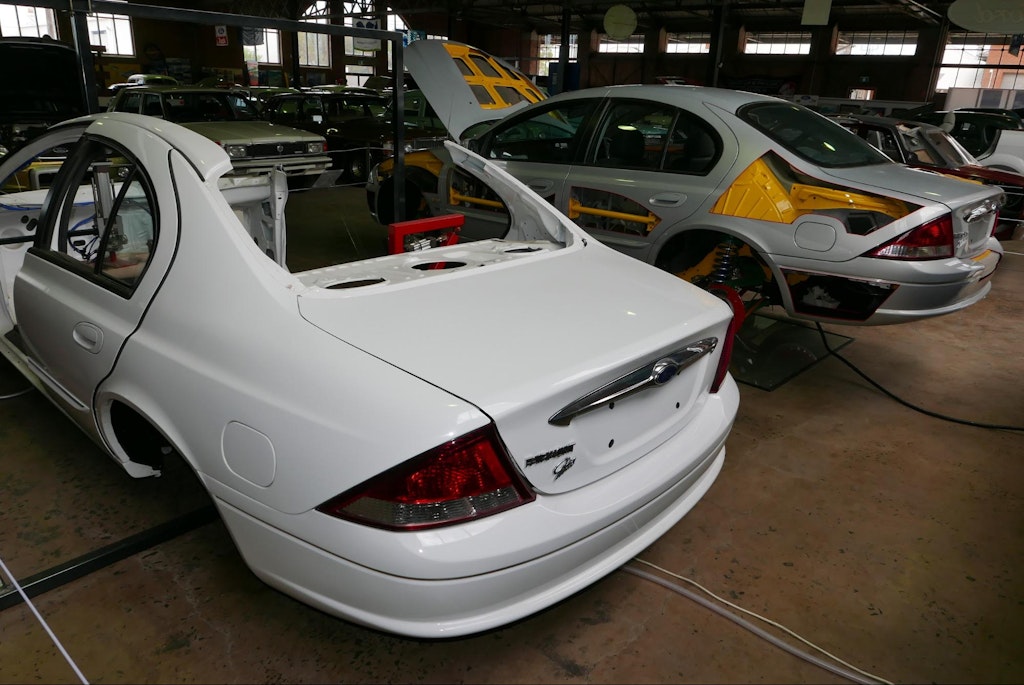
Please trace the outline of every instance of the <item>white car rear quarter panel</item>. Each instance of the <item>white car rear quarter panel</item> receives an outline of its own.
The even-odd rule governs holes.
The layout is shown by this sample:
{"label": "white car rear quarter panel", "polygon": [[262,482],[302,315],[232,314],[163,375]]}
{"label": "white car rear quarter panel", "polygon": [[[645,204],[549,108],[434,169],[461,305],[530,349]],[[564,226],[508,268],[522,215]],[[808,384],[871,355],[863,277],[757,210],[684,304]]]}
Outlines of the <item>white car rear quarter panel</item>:
{"label": "white car rear quarter panel", "polygon": [[[138,331],[130,338],[111,377],[99,388],[98,404],[121,398],[137,408],[160,428],[205,480],[217,480],[236,492],[235,496],[221,495],[241,506],[258,500],[277,510],[293,513],[306,511],[376,473],[487,422],[486,418],[474,407],[320,331],[298,316],[296,297],[302,284],[263,255],[243,230],[219,193],[202,191],[193,172],[176,161],[174,173],[181,197],[182,233],[176,259]],[[250,482],[229,467],[222,451],[222,435],[230,422],[238,422],[267,436],[273,448],[276,476],[269,487]]]}

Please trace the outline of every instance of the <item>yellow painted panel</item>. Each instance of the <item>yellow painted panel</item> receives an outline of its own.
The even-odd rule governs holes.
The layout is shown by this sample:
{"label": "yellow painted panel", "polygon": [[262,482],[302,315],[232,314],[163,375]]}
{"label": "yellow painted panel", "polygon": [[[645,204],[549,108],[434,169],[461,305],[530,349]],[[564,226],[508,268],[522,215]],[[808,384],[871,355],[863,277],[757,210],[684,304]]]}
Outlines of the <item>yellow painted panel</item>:
{"label": "yellow painted panel", "polygon": [[905,203],[894,199],[853,192],[845,190],[800,184],[794,184],[791,193],[794,203],[798,208],[800,215],[822,209],[844,208],[879,212],[897,219],[907,215],[909,211]]}
{"label": "yellow painted panel", "polygon": [[[443,163],[438,157],[428,150],[423,150],[409,153],[404,156],[405,167],[418,167],[430,172],[434,177],[439,177],[443,167]],[[393,171],[394,165],[394,157],[390,157],[380,163],[379,169],[382,174],[386,176],[390,175]]]}
{"label": "yellow painted panel", "polygon": [[505,101],[501,94],[501,88],[508,88],[516,91],[529,102],[538,102],[545,99],[545,95],[530,81],[510,73],[505,77],[498,77],[482,74],[473,59],[486,60],[497,73],[504,74],[508,71],[484,53],[463,44],[445,43],[446,50],[453,59],[461,62],[473,75],[463,74],[463,78],[472,86],[479,86],[485,88],[494,100],[494,103],[479,103],[482,109],[503,109],[513,104]]}
{"label": "yellow painted panel", "polygon": [[845,209],[878,212],[897,219],[907,215],[912,211],[904,202],[890,198],[829,187],[795,183],[787,188],[762,158],[757,160],[741,173],[731,185],[719,198],[711,211],[718,214],[783,223],[791,223],[803,215],[829,209]]}
{"label": "yellow painted panel", "polygon": [[762,159],[758,159],[739,175],[733,183],[720,197],[711,211],[718,214],[785,223],[791,223],[799,216],[787,191]]}

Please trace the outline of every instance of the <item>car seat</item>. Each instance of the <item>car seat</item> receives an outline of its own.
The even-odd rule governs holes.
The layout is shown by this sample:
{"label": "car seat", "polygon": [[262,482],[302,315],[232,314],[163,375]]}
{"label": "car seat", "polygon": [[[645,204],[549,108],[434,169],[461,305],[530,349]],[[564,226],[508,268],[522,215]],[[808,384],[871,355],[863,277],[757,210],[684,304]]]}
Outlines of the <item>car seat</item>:
{"label": "car seat", "polygon": [[689,133],[685,141],[682,154],[675,158],[671,164],[671,169],[691,173],[705,172],[716,156],[716,147],[711,135],[701,129],[695,129]]}
{"label": "car seat", "polygon": [[625,166],[630,167],[645,166],[645,142],[643,133],[634,128],[617,128],[612,132],[609,142],[609,157],[602,162],[604,166]]}

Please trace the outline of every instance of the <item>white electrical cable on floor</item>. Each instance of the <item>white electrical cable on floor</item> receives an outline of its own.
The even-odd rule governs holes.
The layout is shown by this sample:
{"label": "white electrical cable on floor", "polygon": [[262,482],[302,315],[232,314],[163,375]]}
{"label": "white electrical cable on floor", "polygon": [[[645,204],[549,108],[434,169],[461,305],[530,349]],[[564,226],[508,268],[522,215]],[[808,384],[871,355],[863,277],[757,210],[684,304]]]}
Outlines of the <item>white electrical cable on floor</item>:
{"label": "white electrical cable on floor", "polygon": [[893,685],[891,682],[860,669],[839,658],[778,623],[737,605],[715,594],[697,582],[639,558],[634,558],[633,561],[649,566],[661,572],[690,584],[722,603],[775,627],[783,631],[817,651],[852,670],[848,671],[792,646],[744,619],[729,612],[681,586],[644,571],[627,566],[621,567],[624,571],[652,581],[685,596],[756,634],[778,647],[813,664],[860,685]]}
{"label": "white electrical cable on floor", "polygon": [[11,399],[24,395],[30,392],[36,388],[30,387],[23,390],[13,393],[4,395],[0,395],[0,400],[4,400]]}
{"label": "white electrical cable on floor", "polygon": [[1,558],[0,559],[0,570],[10,579],[13,586],[19,594],[48,634],[60,652],[77,676],[83,685],[88,685],[88,681],[43,618]]}

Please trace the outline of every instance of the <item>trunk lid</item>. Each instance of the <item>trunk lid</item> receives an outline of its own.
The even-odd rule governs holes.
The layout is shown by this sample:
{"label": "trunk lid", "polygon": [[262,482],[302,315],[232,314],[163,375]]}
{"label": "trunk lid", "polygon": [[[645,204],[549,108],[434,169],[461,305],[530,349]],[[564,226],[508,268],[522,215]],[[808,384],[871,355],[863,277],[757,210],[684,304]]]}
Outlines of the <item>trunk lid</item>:
{"label": "trunk lid", "polygon": [[1005,197],[1001,189],[989,185],[966,183],[961,180],[926,171],[895,164],[874,165],[846,168],[831,168],[827,170],[830,176],[858,188],[869,189],[880,194],[913,202],[917,200],[930,204],[937,201],[943,203],[952,212],[955,253],[957,257],[974,257],[988,249],[988,240],[994,228],[998,210]]}
{"label": "trunk lid", "polygon": [[[715,372],[732,312],[721,300],[664,272],[589,240],[566,247],[548,241],[481,241],[418,253],[406,253],[299,275],[308,288],[299,298],[300,313],[315,326],[479,407],[493,419],[518,468],[536,490],[547,493],[565,492],[599,479],[631,463],[684,427],[702,408]],[[436,260],[456,268],[418,269],[415,265]],[[693,362],[675,374],[673,364]],[[659,382],[642,383],[656,374]],[[362,284],[335,289],[336,284]]]}

